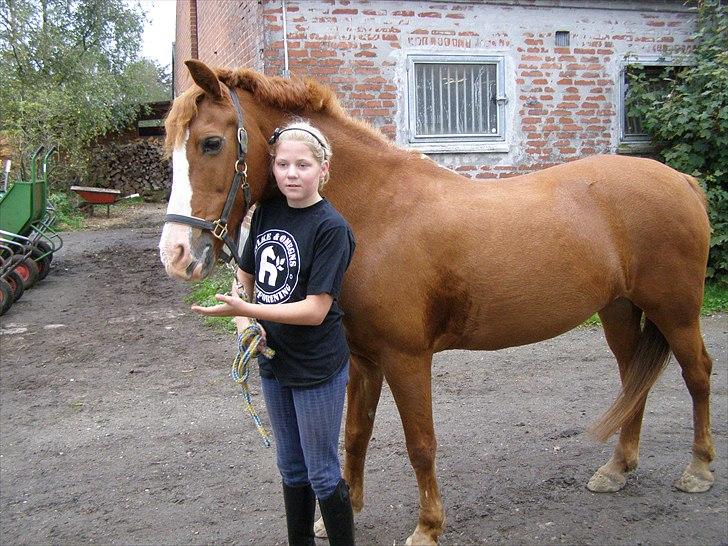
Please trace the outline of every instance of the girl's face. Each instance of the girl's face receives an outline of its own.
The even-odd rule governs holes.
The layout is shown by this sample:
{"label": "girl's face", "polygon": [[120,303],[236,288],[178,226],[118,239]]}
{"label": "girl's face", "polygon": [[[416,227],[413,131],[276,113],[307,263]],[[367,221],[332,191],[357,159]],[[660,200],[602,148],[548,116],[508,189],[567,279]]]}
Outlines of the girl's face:
{"label": "girl's face", "polygon": [[295,208],[302,208],[314,204],[322,199],[319,193],[319,184],[329,170],[328,160],[318,164],[309,147],[305,143],[291,140],[279,143],[273,163],[273,173],[280,191],[286,198],[289,206]]}

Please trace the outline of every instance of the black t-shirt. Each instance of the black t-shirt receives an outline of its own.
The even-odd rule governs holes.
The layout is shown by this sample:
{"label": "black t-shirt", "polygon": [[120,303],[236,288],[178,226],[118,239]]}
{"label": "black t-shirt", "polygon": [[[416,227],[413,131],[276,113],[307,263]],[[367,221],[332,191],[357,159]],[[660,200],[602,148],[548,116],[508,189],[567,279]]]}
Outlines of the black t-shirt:
{"label": "black t-shirt", "polygon": [[342,323],[343,313],[338,304],[344,274],[351,260],[355,245],[351,228],[334,207],[324,199],[306,208],[291,208],[283,197],[277,197],[258,205],[251,220],[250,232],[241,257],[240,269],[255,276],[256,303],[265,304],[289,303],[304,300],[307,295],[330,294],[334,300],[322,324],[317,326],[291,325],[268,321],[260,321],[267,334],[267,345],[277,352],[271,360],[259,357],[260,372],[263,377],[275,377],[283,386],[308,386],[322,382],[334,375],[348,359],[349,351]]}

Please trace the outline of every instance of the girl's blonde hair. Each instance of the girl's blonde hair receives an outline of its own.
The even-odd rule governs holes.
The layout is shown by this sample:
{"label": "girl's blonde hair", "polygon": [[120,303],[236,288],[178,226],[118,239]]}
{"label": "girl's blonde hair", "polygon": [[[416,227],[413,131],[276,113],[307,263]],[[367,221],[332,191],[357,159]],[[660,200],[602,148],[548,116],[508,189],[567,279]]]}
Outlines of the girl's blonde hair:
{"label": "girl's blonde hair", "polygon": [[[280,129],[276,129],[269,142],[270,147],[269,152],[271,157],[275,157],[278,147],[280,143],[290,141],[301,142],[307,145],[316,161],[320,164],[330,160],[332,156],[332,150],[329,142],[320,130],[315,127],[305,120],[297,120]],[[327,172],[319,184],[320,191],[329,180],[329,173]]]}

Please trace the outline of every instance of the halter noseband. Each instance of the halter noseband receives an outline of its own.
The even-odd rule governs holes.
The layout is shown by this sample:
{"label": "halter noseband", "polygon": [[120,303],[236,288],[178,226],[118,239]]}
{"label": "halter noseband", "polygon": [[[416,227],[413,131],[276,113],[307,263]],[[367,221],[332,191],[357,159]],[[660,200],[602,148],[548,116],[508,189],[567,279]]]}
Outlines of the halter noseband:
{"label": "halter noseband", "polygon": [[242,186],[246,212],[250,207],[252,198],[250,186],[247,180],[247,166],[246,159],[248,144],[248,136],[243,123],[243,113],[238,99],[234,90],[228,88],[228,92],[236,111],[237,121],[237,142],[238,146],[237,153],[237,159],[235,163],[235,172],[229,192],[221,214],[218,220],[210,221],[191,216],[172,214],[165,215],[165,222],[171,222],[183,224],[211,232],[214,237],[224,242],[230,251],[231,255],[239,265],[240,259],[236,242],[229,238],[227,223],[238,191]]}

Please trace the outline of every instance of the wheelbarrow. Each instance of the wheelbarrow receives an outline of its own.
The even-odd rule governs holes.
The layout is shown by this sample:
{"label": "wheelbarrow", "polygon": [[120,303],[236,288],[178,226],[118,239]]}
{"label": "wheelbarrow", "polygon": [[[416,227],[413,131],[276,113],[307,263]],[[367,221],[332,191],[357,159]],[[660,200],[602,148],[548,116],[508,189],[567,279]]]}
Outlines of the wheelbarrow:
{"label": "wheelbarrow", "polygon": [[116,203],[121,196],[121,190],[103,188],[80,186],[71,186],[71,190],[73,191],[84,201],[79,208],[88,212],[90,216],[94,216],[94,205],[106,205],[107,209],[107,218],[110,214],[110,205]]}
{"label": "wheelbarrow", "polygon": [[46,146],[40,146],[30,157],[30,180],[16,180],[11,186],[7,185],[10,169],[10,161],[6,162],[4,170],[5,175],[0,198],[0,314],[6,312],[13,303],[19,299],[25,290],[47,275],[54,252],[62,247],[63,242],[59,234],[52,229],[57,215],[52,204],[48,199],[48,178],[50,157],[56,150],[52,145],[43,156]]}

